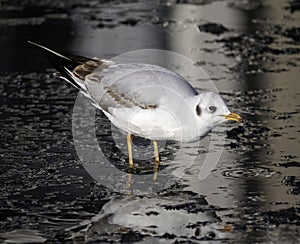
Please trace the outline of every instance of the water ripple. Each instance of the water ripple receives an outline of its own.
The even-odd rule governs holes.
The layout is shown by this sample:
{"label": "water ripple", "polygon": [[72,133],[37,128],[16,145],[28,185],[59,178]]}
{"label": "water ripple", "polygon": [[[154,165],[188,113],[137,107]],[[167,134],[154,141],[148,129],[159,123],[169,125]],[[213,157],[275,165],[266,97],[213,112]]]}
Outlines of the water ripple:
{"label": "water ripple", "polygon": [[280,176],[281,174],[280,172],[274,171],[267,168],[259,167],[254,167],[252,168],[240,168],[224,170],[222,173],[222,175],[228,178],[242,179],[261,178],[276,178]]}

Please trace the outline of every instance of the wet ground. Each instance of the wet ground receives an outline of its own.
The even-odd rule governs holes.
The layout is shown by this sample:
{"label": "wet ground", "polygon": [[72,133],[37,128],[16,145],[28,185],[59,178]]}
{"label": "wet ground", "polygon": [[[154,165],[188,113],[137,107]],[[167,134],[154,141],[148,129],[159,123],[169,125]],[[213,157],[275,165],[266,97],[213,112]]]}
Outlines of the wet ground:
{"label": "wet ground", "polygon": [[[0,45],[1,49],[0,80],[1,161],[0,168],[0,240],[12,243],[55,242],[156,242],[160,243],[213,241],[247,243],[259,242],[272,243],[298,243],[300,218],[299,195],[300,180],[299,159],[300,87],[299,83],[300,47],[300,6],[298,1],[209,1],[129,1],[0,1]],[[28,38],[55,48],[83,55],[111,58],[125,52],[146,48],[171,50],[193,59],[195,66],[201,66],[209,75],[232,111],[242,114],[248,121],[241,125],[227,124],[225,147],[215,170],[203,181],[198,181],[198,170],[192,166],[184,178],[180,177],[167,188],[152,194],[134,194],[118,193],[93,178],[76,153],[72,131],[72,113],[77,94],[75,89],[52,76],[53,70],[43,55],[25,43]],[[120,164],[119,154],[124,163],[127,156],[115,152],[108,120],[100,112],[96,115],[98,143],[107,152],[112,163]],[[185,161],[185,157],[173,161],[176,145],[168,145],[164,157],[175,165]],[[192,82],[197,89],[201,89],[201,84],[191,72]],[[107,180],[113,185],[121,179],[111,177]],[[197,153],[206,153],[205,148]]]}

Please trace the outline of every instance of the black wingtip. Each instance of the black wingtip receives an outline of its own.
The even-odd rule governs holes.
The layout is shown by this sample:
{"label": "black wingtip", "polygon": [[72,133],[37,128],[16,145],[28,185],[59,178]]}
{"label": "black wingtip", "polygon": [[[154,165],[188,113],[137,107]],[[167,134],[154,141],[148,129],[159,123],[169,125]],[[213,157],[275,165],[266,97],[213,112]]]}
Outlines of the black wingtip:
{"label": "black wingtip", "polygon": [[59,77],[69,81],[72,85],[79,89],[81,89],[80,88],[70,75],[66,70],[66,68],[70,70],[71,70],[79,64],[81,63],[79,62],[78,62],[67,55],[60,53],[38,43],[27,40],[27,44],[28,43],[36,47],[42,51],[48,59],[53,66],[59,71]]}
{"label": "black wingtip", "polygon": [[63,54],[55,51],[42,45],[35,42],[34,42],[27,40],[27,44],[28,43],[40,49],[45,52],[48,57],[47,53],[48,54],[52,55],[51,54],[60,58],[62,58],[68,61],[74,61],[71,58],[66,55]]}
{"label": "black wingtip", "polygon": [[35,42],[28,40],[27,39],[27,43],[36,47],[46,50],[47,48],[44,46]]}
{"label": "black wingtip", "polygon": [[37,46],[38,46],[40,45],[36,43],[29,40],[27,40],[27,43]]}
{"label": "black wingtip", "polygon": [[29,40],[27,40],[27,43],[33,46],[38,48],[43,49],[43,46],[35,42],[33,42]]}

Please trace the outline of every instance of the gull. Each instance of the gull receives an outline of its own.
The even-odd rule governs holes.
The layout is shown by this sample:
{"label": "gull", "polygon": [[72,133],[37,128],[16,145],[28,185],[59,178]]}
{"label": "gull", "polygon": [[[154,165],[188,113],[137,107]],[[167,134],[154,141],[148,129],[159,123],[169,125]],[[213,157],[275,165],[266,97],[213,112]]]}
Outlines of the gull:
{"label": "gull", "polygon": [[130,168],[134,168],[132,149],[132,141],[133,135],[152,140],[154,149],[154,159],[157,167],[160,161],[157,140],[168,140],[184,142],[191,142],[199,140],[219,124],[229,120],[239,122],[243,121],[242,117],[237,114],[230,112],[220,95],[213,92],[204,92],[199,94],[182,76],[172,71],[157,65],[140,63],[118,63],[102,58],[90,58],[77,55],[65,54],[33,42],[27,41],[31,44],[41,49],[58,72],[56,76],[68,82],[81,91],[84,95],[90,99],[92,104],[106,115],[113,125],[127,133],[127,141],[129,164]]}

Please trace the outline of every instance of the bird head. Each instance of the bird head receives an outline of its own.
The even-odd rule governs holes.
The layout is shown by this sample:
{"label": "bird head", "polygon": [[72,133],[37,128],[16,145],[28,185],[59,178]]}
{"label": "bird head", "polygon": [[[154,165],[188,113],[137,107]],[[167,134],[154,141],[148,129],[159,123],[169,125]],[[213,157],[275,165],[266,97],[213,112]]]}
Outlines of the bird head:
{"label": "bird head", "polygon": [[205,121],[209,122],[211,126],[210,127],[212,128],[221,123],[229,120],[239,122],[239,123],[243,122],[243,120],[241,116],[237,114],[233,113],[230,112],[226,105],[224,101],[219,94],[212,92],[206,92],[199,94],[196,98],[196,102],[194,110],[197,118],[201,121]]}

